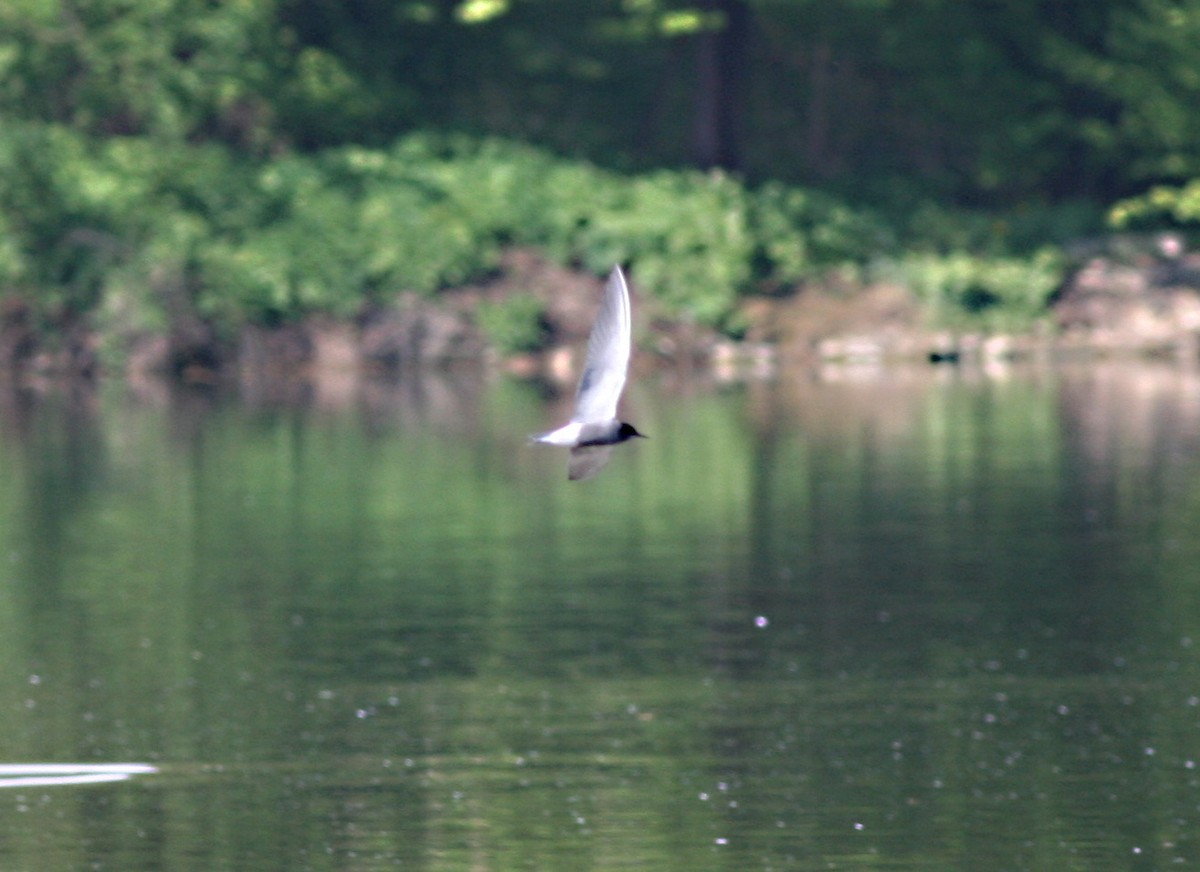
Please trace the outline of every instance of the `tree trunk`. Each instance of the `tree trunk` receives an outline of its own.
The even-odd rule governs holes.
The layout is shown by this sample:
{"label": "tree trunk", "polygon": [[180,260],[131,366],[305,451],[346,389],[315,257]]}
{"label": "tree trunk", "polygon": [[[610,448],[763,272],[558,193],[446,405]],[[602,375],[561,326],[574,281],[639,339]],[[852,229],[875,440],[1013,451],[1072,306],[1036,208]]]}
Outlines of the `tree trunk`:
{"label": "tree trunk", "polygon": [[741,162],[739,109],[742,98],[750,17],[750,10],[745,0],[705,0],[705,11],[718,13],[722,20],[720,28],[704,32],[697,40],[696,69],[697,87],[694,119],[693,150],[695,160],[700,166],[737,170]]}

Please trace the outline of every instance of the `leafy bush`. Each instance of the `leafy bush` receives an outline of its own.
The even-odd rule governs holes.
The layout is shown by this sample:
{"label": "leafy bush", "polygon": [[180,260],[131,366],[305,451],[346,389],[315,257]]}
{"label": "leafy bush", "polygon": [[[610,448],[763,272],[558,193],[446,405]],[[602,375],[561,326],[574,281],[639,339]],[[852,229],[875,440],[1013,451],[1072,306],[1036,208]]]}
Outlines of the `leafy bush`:
{"label": "leafy bush", "polygon": [[[365,213],[360,232],[368,238],[375,284],[382,288],[411,287],[428,293],[495,267],[504,244],[534,245],[560,263],[580,263],[600,274],[617,262],[633,263],[634,278],[672,312],[708,324],[720,323],[730,312],[738,295],[760,285],[794,285],[830,266],[867,255],[887,236],[878,222],[820,195],[781,187],[758,194],[725,175],[669,171],[624,178],[585,162],[557,159],[537,149],[503,140],[411,135],[386,151],[350,149],[328,155],[324,165],[360,195]],[[789,244],[806,255],[800,259],[787,251]],[[773,234],[768,244],[762,239],[765,228]]]}
{"label": "leafy bush", "polygon": [[477,314],[479,324],[492,347],[506,354],[537,351],[545,347],[550,337],[550,332],[542,304],[537,298],[530,295],[520,295],[499,301],[486,301],[480,304]]}
{"label": "leafy bush", "polygon": [[615,262],[632,262],[635,281],[653,293],[673,312],[684,313],[703,323],[717,323],[732,306],[737,294],[750,284],[754,241],[749,224],[749,198],[744,188],[723,175],[661,172],[632,179],[617,195],[601,202],[579,231],[579,243],[584,264],[599,273]]}
{"label": "leafy bush", "polygon": [[[496,267],[505,245],[535,246],[560,264],[578,263],[601,275],[616,262],[630,263],[637,284],[674,315],[710,325],[726,324],[740,294],[787,289],[846,265],[896,278],[910,286],[938,313],[995,321],[1037,313],[1057,280],[1057,265],[1045,254],[1018,258],[996,246],[939,213],[926,216],[925,224],[943,222],[942,238],[975,253],[899,255],[898,234],[874,214],[815,192],[773,184],[752,190],[726,174],[672,171],[623,176],[504,140],[413,135],[382,149],[350,147],[256,162],[219,147],[134,136],[96,140],[54,125],[15,124],[0,132],[0,283],[35,291],[42,306],[99,313],[107,326],[127,330],[154,329],[187,310],[221,325],[285,320],[316,311],[350,315],[368,301],[385,302],[403,290],[428,294],[481,277]],[[481,315],[498,346],[515,349],[540,343],[533,306],[525,300]]]}
{"label": "leafy bush", "polygon": [[13,286],[22,280],[27,270],[26,259],[18,244],[12,227],[13,221],[0,211],[0,287]]}
{"label": "leafy bush", "polygon": [[894,247],[894,234],[874,215],[864,210],[854,210],[832,197],[813,191],[771,183],[759,190],[754,202],[753,223],[759,249],[760,277],[765,284],[786,287],[817,276],[825,270],[850,264],[861,264]]}
{"label": "leafy bush", "polygon": [[1008,329],[1025,327],[1046,313],[1049,299],[1064,278],[1063,258],[1053,249],[1045,249],[1031,257],[984,257],[967,253],[944,255],[916,253],[878,263],[873,269],[876,278],[896,282],[910,289],[923,304],[931,321],[938,326]]}
{"label": "leafy bush", "polygon": [[1195,179],[1180,187],[1157,186],[1142,195],[1119,202],[1110,210],[1109,221],[1114,227],[1122,228],[1132,224],[1165,219],[1181,224],[1200,222],[1200,179]]}

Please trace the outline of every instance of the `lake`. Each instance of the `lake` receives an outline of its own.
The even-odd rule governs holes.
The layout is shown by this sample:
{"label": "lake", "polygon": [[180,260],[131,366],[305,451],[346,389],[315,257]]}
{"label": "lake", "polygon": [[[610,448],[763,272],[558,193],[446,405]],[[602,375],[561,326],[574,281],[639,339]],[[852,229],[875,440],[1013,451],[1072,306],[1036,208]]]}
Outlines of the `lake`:
{"label": "lake", "polygon": [[6,870],[737,869],[1161,869],[1200,860],[1200,371],[1169,362],[1114,361],[1053,366],[801,370],[739,385],[670,371],[641,378],[627,395],[627,418],[651,437],[622,447],[596,480],[568,483],[563,451],[526,445],[526,436],[561,422],[572,398],[515,380],[435,373],[388,382],[223,390],[116,384],[0,390],[0,867]]}

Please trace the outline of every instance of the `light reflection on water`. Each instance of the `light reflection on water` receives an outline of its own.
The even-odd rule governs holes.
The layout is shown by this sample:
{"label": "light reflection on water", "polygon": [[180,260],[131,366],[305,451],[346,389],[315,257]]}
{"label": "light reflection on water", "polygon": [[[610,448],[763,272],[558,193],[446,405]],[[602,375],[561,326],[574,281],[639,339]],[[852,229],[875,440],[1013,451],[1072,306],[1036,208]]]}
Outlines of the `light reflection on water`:
{"label": "light reflection on water", "polygon": [[0,793],[0,865],[4,868],[837,868],[1120,869],[1196,862],[1200,790],[1200,604],[1195,567],[1200,564],[1200,378],[1191,367],[1126,363],[1020,370],[928,369],[795,373],[771,383],[718,387],[665,375],[634,386],[628,417],[653,438],[623,449],[595,482],[568,484],[561,452],[526,447],[525,437],[561,415],[528,385],[444,376],[288,391],[257,385],[240,399],[204,391],[54,390],[43,396],[7,395],[0,416],[0,763],[96,764],[142,759],[160,771],[117,784],[30,785]]}

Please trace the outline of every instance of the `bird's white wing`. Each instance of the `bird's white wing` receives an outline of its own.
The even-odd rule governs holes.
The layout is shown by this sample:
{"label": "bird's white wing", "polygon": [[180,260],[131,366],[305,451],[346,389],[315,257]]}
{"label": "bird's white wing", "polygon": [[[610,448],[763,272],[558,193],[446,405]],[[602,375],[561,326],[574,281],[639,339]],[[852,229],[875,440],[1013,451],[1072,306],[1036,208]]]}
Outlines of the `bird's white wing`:
{"label": "bird's white wing", "polygon": [[628,289],[621,269],[617,265],[608,278],[603,302],[589,338],[586,359],[577,394],[573,421],[585,423],[602,422],[615,419],[618,401],[625,384],[631,348],[631,319]]}

